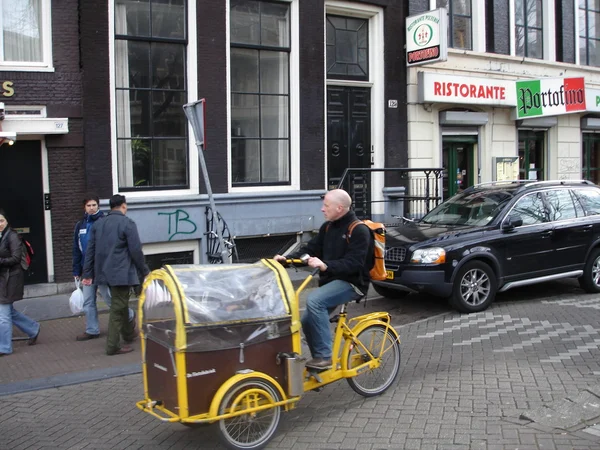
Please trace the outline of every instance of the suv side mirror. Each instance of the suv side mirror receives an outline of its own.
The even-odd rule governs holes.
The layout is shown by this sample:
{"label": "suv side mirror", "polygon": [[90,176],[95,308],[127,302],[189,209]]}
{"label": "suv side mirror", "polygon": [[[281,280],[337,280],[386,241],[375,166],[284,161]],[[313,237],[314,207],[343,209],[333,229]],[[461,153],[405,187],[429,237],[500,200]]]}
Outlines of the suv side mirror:
{"label": "suv side mirror", "polygon": [[502,223],[501,227],[502,231],[510,231],[517,227],[521,226],[523,224],[523,220],[519,214],[510,214]]}

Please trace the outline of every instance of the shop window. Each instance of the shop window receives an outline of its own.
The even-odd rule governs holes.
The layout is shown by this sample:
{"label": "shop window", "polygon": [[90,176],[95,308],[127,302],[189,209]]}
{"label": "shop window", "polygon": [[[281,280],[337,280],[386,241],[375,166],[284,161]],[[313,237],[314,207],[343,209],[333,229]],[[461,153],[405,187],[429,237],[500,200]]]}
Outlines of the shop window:
{"label": "shop window", "polygon": [[369,57],[368,24],[368,19],[327,15],[326,21],[327,61],[327,78],[365,81],[369,80],[369,70],[368,61]]}
{"label": "shop window", "polygon": [[600,135],[592,133],[584,133],[583,136],[582,161],[582,178],[591,181],[596,184],[600,184]]}
{"label": "shop window", "polygon": [[0,38],[0,67],[4,70],[32,70],[50,67],[52,62],[51,49],[51,0],[0,0],[0,27],[2,31]]}
{"label": "shop window", "polygon": [[545,153],[544,149],[545,141],[545,131],[531,131],[519,130],[519,179],[540,181],[544,180],[544,165]]}
{"label": "shop window", "polygon": [[471,0],[437,0],[436,5],[437,8],[442,7],[446,8],[448,12],[449,47],[468,50],[473,50],[472,35],[472,23],[473,17]]}
{"label": "shop window", "polygon": [[230,0],[230,35],[231,49],[230,53],[231,123],[231,170],[233,187],[276,185],[290,185],[290,79],[290,4],[247,0]]}
{"label": "shop window", "polygon": [[600,66],[600,2],[597,0],[579,0],[579,56],[580,64],[592,66]]}
{"label": "shop window", "polygon": [[115,66],[117,153],[119,189],[123,191],[150,189],[180,189],[189,187],[187,121],[182,107],[187,102],[186,77],[186,48],[187,38],[185,0],[149,0],[142,2],[135,0],[115,0]]}
{"label": "shop window", "polygon": [[515,0],[515,52],[517,56],[522,56],[541,59],[543,58],[543,21],[542,0]]}

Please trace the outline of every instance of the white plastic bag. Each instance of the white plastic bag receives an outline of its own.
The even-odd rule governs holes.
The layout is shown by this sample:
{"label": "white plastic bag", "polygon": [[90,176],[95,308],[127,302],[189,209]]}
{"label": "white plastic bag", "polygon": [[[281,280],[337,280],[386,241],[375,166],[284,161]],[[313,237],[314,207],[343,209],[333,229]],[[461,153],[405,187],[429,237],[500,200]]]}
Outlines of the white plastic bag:
{"label": "white plastic bag", "polygon": [[81,314],[83,311],[84,297],[83,292],[80,286],[80,282],[76,280],[76,288],[71,295],[69,301],[70,308],[73,314],[76,315]]}

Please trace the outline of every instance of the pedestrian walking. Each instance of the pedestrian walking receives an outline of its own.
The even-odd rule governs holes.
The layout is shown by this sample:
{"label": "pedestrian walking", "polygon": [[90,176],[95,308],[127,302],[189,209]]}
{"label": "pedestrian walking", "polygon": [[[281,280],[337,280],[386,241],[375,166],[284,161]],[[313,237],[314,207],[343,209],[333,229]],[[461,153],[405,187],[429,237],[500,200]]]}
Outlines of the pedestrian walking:
{"label": "pedestrian walking", "polygon": [[[99,209],[99,197],[93,194],[89,194],[83,199],[84,216],[75,226],[73,241],[73,275],[77,284],[82,274],[88,240],[94,223],[105,216],[104,212]],[[97,303],[97,292],[99,292],[107,306],[110,308],[111,301],[110,290],[107,284],[99,284],[94,283],[89,286],[83,285],[82,288],[84,298],[83,309],[86,319],[86,328],[85,332],[76,336],[76,341],[84,341],[100,337]],[[129,320],[135,325],[135,312],[129,307]]]}
{"label": "pedestrian walking", "polygon": [[15,231],[10,228],[8,219],[4,211],[0,209],[0,357],[12,353],[12,330],[14,325],[28,336],[28,345],[35,345],[41,329],[40,324],[15,309],[12,303],[23,298],[25,273],[21,264],[23,252],[23,245],[21,239]]}
{"label": "pedestrian walking", "polygon": [[109,355],[128,353],[132,351],[131,347],[120,345],[120,337],[127,344],[132,343],[136,336],[133,324],[128,319],[129,296],[131,288],[138,285],[144,280],[138,275],[138,271],[144,277],[150,272],[145,262],[140,240],[136,224],[126,216],[127,205],[125,196],[117,194],[110,198],[110,205],[111,211],[102,219],[96,222],[91,229],[88,241],[83,270],[83,286],[107,284],[110,289],[111,299],[106,352]]}

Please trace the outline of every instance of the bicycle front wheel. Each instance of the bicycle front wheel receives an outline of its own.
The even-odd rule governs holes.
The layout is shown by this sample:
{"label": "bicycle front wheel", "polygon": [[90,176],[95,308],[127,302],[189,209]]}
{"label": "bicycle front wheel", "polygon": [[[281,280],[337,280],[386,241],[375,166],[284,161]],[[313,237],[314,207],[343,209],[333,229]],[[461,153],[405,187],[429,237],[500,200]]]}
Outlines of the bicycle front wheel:
{"label": "bicycle front wheel", "polygon": [[251,412],[253,408],[282,400],[279,393],[275,387],[267,381],[257,378],[250,378],[242,381],[232,387],[226,394],[219,408],[219,415],[249,410],[250,412],[227,419],[223,419],[218,422],[218,429],[221,440],[229,449],[244,450],[257,450],[263,448],[268,442],[276,431],[280,418],[281,406],[275,406],[255,412]]}
{"label": "bicycle front wheel", "polygon": [[369,370],[347,379],[348,384],[357,393],[366,397],[371,397],[381,394],[391,386],[399,374],[401,355],[399,342],[391,331],[380,325],[372,325],[367,327],[358,334],[355,341],[350,345],[350,349],[347,354],[347,368],[351,369],[369,361],[373,358],[380,359],[379,367]]}

